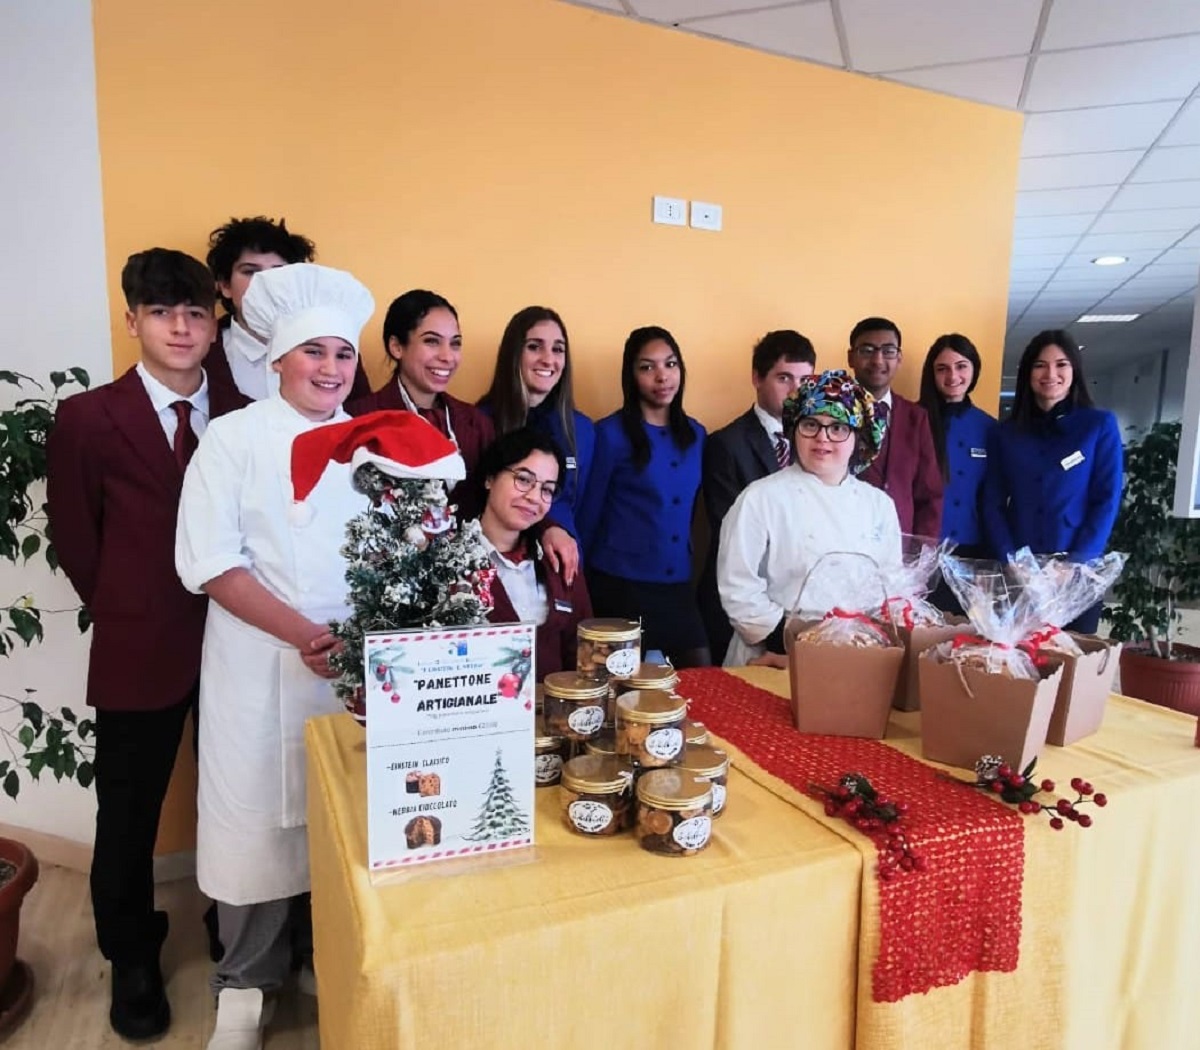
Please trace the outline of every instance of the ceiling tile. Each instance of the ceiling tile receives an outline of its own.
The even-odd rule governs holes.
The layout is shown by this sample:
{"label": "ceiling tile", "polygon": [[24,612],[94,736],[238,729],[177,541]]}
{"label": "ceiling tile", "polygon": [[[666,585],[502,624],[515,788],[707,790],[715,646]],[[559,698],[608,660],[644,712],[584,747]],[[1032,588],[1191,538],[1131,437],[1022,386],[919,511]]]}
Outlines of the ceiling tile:
{"label": "ceiling tile", "polygon": [[1200,271],[1200,244],[1185,244],[1162,253],[1155,261],[1158,266],[1177,265],[1182,266],[1194,263],[1194,274]]}
{"label": "ceiling tile", "polygon": [[1080,241],[1077,251],[1095,256],[1104,255],[1130,255],[1133,251],[1150,250],[1161,250],[1171,247],[1179,238],[1179,233],[1175,231],[1145,231],[1116,234],[1091,234]]}
{"label": "ceiling tile", "polygon": [[1200,145],[1192,146],[1165,147],[1155,148],[1148,153],[1131,180],[1136,183],[1175,181],[1195,178],[1200,175]]}
{"label": "ceiling tile", "polygon": [[1079,154],[1027,158],[1020,160],[1018,190],[1036,190],[1066,188],[1080,186],[1116,186],[1124,181],[1137,163],[1145,154],[1141,150]]}
{"label": "ceiling tile", "polygon": [[941,0],[841,0],[840,9],[849,41],[849,51],[853,68],[865,72],[882,72],[986,58],[1027,54],[1031,48],[1042,4],[1040,0]]}
{"label": "ceiling tile", "polygon": [[1162,138],[1161,145],[1187,145],[1200,144],[1200,97],[1188,103],[1182,111],[1179,117]]}
{"label": "ceiling tile", "polygon": [[1119,191],[1110,206],[1110,211],[1127,211],[1143,209],[1184,208],[1200,206],[1200,179],[1187,181],[1149,184],[1126,185]]}
{"label": "ceiling tile", "polygon": [[1193,208],[1153,209],[1130,212],[1106,212],[1099,217],[1092,228],[1092,233],[1114,233],[1163,230],[1183,232],[1200,223],[1200,207]]}
{"label": "ceiling tile", "polygon": [[[1025,275],[1040,274],[1047,276],[1054,272],[1065,255],[1061,254],[1050,256],[1013,256],[1011,263],[1011,270],[1014,275],[1020,273]],[[1031,279],[1027,275],[1025,279]]]}
{"label": "ceiling tile", "polygon": [[1021,238],[1013,241],[1013,257],[1055,255],[1060,256],[1074,248],[1079,240],[1078,236],[1069,235],[1065,236]]}
{"label": "ceiling tile", "polygon": [[1026,58],[1009,58],[889,74],[887,78],[894,81],[945,93],[972,100],[1010,108],[1017,106],[1026,63]]}
{"label": "ceiling tile", "polygon": [[1075,215],[1021,217],[1014,221],[1014,236],[1021,238],[1082,234],[1090,227],[1096,217],[1093,212]]}
{"label": "ceiling tile", "polygon": [[1134,272],[1154,260],[1159,254],[1159,250],[1131,250],[1118,253],[1127,257],[1127,263],[1106,267],[1097,267],[1092,260],[1103,253],[1079,249],[1070,256],[1065,265],[1070,266],[1089,266],[1093,269],[1105,270],[1119,277]]}
{"label": "ceiling tile", "polygon": [[842,67],[842,56],[831,8],[825,3],[811,3],[798,6],[775,8],[749,13],[731,14],[691,21],[684,25],[689,29],[767,50]]}
{"label": "ceiling tile", "polygon": [[1155,102],[1043,113],[1033,113],[1027,116],[1023,134],[1022,155],[1026,157],[1083,152],[1148,148],[1180,107],[1177,102]]}
{"label": "ceiling tile", "polygon": [[765,6],[764,0],[631,0],[630,6],[640,17],[671,24],[678,23],[688,19],[736,12]]}
{"label": "ceiling tile", "polygon": [[1026,108],[1031,111],[1057,110],[1135,102],[1146,102],[1188,98],[1197,83],[1197,70],[1200,66],[1200,35],[1172,39],[1134,43],[1065,52],[1043,53],[1037,59],[1026,100]]}
{"label": "ceiling tile", "polygon": [[1105,206],[1114,191],[1108,187],[1090,187],[1082,188],[1017,192],[1016,215],[1021,217],[1068,214],[1097,211]]}
{"label": "ceiling tile", "polygon": [[1195,247],[1200,246],[1200,230],[1197,230],[1189,235],[1186,239],[1181,242],[1181,247]]}
{"label": "ceiling tile", "polygon": [[1094,0],[1056,0],[1051,9],[1042,41],[1043,49],[1071,48],[1200,32],[1200,5],[1193,0]]}

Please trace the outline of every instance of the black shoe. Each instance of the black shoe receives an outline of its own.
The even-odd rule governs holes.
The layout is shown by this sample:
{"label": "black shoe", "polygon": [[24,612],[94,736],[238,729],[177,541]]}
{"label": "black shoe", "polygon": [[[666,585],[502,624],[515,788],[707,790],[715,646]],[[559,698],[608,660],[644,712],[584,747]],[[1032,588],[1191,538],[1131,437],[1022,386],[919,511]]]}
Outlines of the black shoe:
{"label": "black shoe", "polygon": [[171,1012],[165,993],[159,964],[155,962],[112,965],[112,1001],[110,1011],[110,1024],[117,1034],[128,1040],[145,1040],[157,1037],[166,1032],[170,1024]]}
{"label": "black shoe", "polygon": [[204,911],[203,920],[207,933],[209,954],[212,962],[216,963],[221,961],[224,955],[224,947],[220,939],[219,932],[218,910],[215,901]]}

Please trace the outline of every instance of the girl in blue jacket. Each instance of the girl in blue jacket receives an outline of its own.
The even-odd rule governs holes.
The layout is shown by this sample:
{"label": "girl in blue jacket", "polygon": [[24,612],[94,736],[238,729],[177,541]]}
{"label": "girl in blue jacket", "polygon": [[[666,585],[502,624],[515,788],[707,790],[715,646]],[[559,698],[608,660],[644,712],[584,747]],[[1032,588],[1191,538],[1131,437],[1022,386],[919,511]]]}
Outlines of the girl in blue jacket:
{"label": "girl in blue jacket", "polygon": [[655,326],[635,329],[626,340],[622,366],[623,408],[596,423],[596,452],[578,520],[595,614],[642,620],[644,649],[660,649],[677,667],[708,666],[711,662],[706,634],[691,583],[691,523],[700,483],[704,427],[684,413],[685,368],[678,343],[668,330]]}
{"label": "girl in blue jacket", "polygon": [[[989,445],[983,503],[985,531],[994,556],[1005,561],[1016,549],[1027,545],[1036,554],[1064,554],[1074,560],[1088,560],[1104,554],[1120,503],[1123,483],[1123,451],[1118,425],[1112,413],[1095,408],[1087,389],[1079,346],[1065,330],[1040,332],[1028,345],[1019,365],[1012,418],[993,430]],[[1101,602],[1065,627],[1085,633],[1094,633],[1098,626]]]}
{"label": "girl in blue jacket", "polygon": [[550,438],[563,454],[566,469],[546,519],[564,528],[579,541],[577,518],[593,457],[595,442],[594,422],[575,409],[569,341],[564,322],[555,310],[540,306],[527,306],[512,317],[501,338],[492,384],[478,406],[493,418],[498,436],[528,426]]}

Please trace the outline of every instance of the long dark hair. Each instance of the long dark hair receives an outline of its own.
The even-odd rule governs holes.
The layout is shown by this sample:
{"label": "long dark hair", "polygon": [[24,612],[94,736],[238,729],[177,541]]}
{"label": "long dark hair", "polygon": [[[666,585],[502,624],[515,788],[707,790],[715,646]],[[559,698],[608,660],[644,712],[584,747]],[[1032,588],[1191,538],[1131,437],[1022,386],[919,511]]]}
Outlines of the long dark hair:
{"label": "long dark hair", "polygon": [[633,464],[638,469],[644,468],[651,459],[651,446],[645,431],[642,404],[636,378],[637,356],[645,346],[654,341],[662,341],[668,344],[677,359],[680,376],[679,388],[669,407],[668,424],[673,442],[681,451],[690,447],[696,440],[696,435],[683,409],[683,398],[686,382],[686,370],[679,344],[667,329],[657,326],[647,326],[633,330],[627,339],[624,348],[621,377],[623,395],[622,426],[631,445]]}
{"label": "long dark hair", "polygon": [[946,402],[938,390],[935,381],[935,361],[942,351],[949,349],[971,362],[973,369],[973,375],[965,397],[966,402],[970,404],[970,393],[974,390],[980,376],[981,366],[980,355],[971,340],[958,332],[941,335],[931,346],[925,359],[921,376],[919,402],[926,410],[928,415],[937,458],[944,481],[949,480],[949,464],[946,449]]}
{"label": "long dark hair", "polygon": [[491,386],[479,403],[489,405],[492,411],[497,434],[502,435],[526,425],[529,411],[528,396],[521,374],[521,364],[526,340],[531,327],[542,322],[554,322],[561,330],[565,349],[563,367],[559,380],[546,399],[546,404],[558,417],[565,441],[564,454],[575,456],[574,404],[570,344],[565,325],[557,312],[545,306],[529,306],[521,310],[510,319],[501,338]]}
{"label": "long dark hair", "polygon": [[1031,385],[1032,367],[1041,352],[1048,346],[1059,346],[1070,363],[1073,371],[1072,383],[1064,400],[1072,408],[1078,407],[1091,408],[1094,403],[1087,386],[1080,348],[1072,336],[1065,330],[1045,330],[1034,337],[1023,352],[1017,374],[1014,404],[1011,417],[1020,427],[1026,427],[1033,420],[1036,404]]}
{"label": "long dark hair", "polygon": [[386,314],[383,326],[383,340],[385,351],[393,366],[393,373],[398,379],[402,363],[391,354],[389,347],[390,339],[394,336],[402,346],[406,344],[412,333],[429,312],[437,308],[448,309],[457,321],[458,315],[453,305],[439,294],[424,289],[414,289],[403,294],[392,301]]}

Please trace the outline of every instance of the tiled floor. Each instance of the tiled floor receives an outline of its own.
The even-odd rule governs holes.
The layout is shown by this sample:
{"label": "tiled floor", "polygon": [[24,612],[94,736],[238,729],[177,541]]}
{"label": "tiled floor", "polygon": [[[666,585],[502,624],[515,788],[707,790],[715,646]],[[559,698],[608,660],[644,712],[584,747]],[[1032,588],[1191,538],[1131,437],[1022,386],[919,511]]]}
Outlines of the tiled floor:
{"label": "tiled floor", "polygon": [[[43,865],[39,881],[26,899],[22,912],[19,956],[33,967],[37,994],[32,1012],[20,1028],[2,1042],[6,1050],[115,1050],[131,1046],[112,1031],[108,1023],[109,968],[96,947],[86,875],[63,868]],[[158,903],[170,914],[171,928],[162,959],[173,1015],[171,1030],[151,1046],[165,1050],[203,1050],[212,1029],[214,1010],[207,983],[211,969],[201,917],[205,904],[193,881],[186,879],[158,886]],[[315,1001],[290,988],[283,995],[265,1043],[267,1050],[318,1050]]]}

